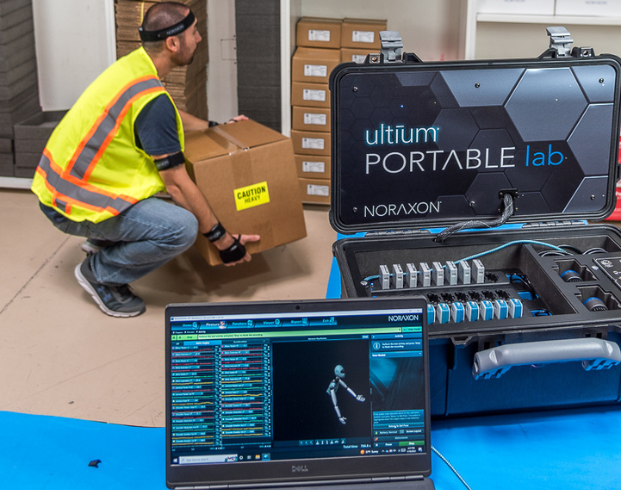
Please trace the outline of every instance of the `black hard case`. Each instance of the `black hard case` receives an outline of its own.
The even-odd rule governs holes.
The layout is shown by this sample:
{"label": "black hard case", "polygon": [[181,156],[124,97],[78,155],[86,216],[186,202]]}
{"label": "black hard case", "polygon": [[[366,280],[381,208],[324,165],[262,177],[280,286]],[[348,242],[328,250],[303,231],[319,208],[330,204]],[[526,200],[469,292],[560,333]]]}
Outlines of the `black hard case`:
{"label": "black hard case", "polygon": [[[331,74],[332,132],[332,179],[331,224],[339,233],[359,235],[340,239],[332,246],[342,277],[342,297],[377,297],[387,295],[424,295],[432,306],[483,298],[518,298],[526,310],[522,318],[457,323],[452,321],[430,325],[432,417],[437,417],[619,403],[621,395],[621,367],[618,362],[621,339],[621,281],[614,281],[617,268],[621,272],[621,234],[615,226],[588,224],[586,220],[600,221],[614,210],[618,164],[620,60],[612,55],[589,57],[542,57],[537,59],[423,63],[406,54],[401,62],[385,63],[380,55],[367,57],[367,64],[340,64]],[[478,254],[486,269],[485,284],[380,289],[376,278],[380,266],[455,261]],[[498,219],[505,193],[515,196],[515,212],[503,227],[457,232],[442,242],[434,240],[442,228],[473,219]],[[474,376],[479,358],[506,361],[503,368]],[[596,297],[607,310],[591,312],[583,302]],[[567,270],[576,270],[580,282],[566,282],[561,277]],[[563,254],[535,241],[564,248]],[[600,265],[610,259],[609,276]],[[599,349],[613,352],[609,357],[599,355]]]}

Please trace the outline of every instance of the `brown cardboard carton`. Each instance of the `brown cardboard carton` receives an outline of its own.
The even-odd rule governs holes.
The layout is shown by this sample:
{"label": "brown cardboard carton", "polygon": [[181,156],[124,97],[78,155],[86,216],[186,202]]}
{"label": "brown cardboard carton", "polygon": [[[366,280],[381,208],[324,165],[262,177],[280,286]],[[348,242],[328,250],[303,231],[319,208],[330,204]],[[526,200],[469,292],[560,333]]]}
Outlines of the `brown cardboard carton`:
{"label": "brown cardboard carton", "polygon": [[319,107],[330,108],[330,96],[328,83],[323,84],[300,82],[292,82],[292,89],[291,100],[292,106]]}
{"label": "brown cardboard carton", "polygon": [[292,129],[304,131],[314,131],[329,132],[331,129],[330,108],[302,107],[294,106],[292,112]]}
{"label": "brown cardboard carton", "polygon": [[372,52],[377,52],[380,50],[375,50],[371,48],[366,49],[358,48],[341,48],[341,62],[353,62],[361,64],[365,61],[367,55]]}
{"label": "brown cardboard carton", "polygon": [[302,194],[302,201],[306,203],[325,204],[330,204],[330,195],[331,191],[330,180],[320,179],[314,179],[300,178],[299,180],[300,190]]}
{"label": "brown cardboard carton", "polygon": [[296,154],[295,157],[298,176],[302,178],[315,179],[331,179],[331,156],[309,155],[300,155]]}
{"label": "brown cardboard carton", "polygon": [[329,79],[329,75],[333,68],[337,66],[341,61],[341,54],[339,49],[326,49],[299,47],[293,56],[292,61],[292,80],[295,81],[317,83],[328,83]]}
{"label": "brown cardboard carton", "polygon": [[292,130],[291,133],[291,137],[295,154],[318,155],[322,155],[329,156],[331,153],[331,133],[327,132],[315,132]]}
{"label": "brown cardboard carton", "polygon": [[351,19],[347,18],[343,20],[341,34],[341,47],[346,48],[354,48],[371,49],[377,52],[381,49],[381,43],[379,37],[379,32],[387,30],[387,25],[386,20],[356,19]]}
{"label": "brown cardboard carton", "polygon": [[[247,244],[248,251],[252,254],[306,237],[306,230],[297,174],[291,140],[281,134],[253,121],[249,120],[232,124],[216,126],[207,130],[187,133],[184,153],[189,173],[205,195],[218,218],[225,228],[233,234],[261,234],[261,241]],[[221,264],[218,250],[200,234],[194,244],[210,265]]]}
{"label": "brown cardboard carton", "polygon": [[297,46],[313,47],[320,48],[340,48],[341,38],[341,19],[302,17],[298,22],[296,28],[296,40]]}

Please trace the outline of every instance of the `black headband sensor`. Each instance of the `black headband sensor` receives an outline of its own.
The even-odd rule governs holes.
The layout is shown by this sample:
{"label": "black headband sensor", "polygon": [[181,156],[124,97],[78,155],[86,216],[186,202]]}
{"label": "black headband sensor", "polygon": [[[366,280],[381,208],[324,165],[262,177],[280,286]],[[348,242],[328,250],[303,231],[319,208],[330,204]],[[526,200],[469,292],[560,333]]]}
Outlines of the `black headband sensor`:
{"label": "black headband sensor", "polygon": [[155,31],[146,31],[143,26],[139,27],[139,33],[142,42],[154,42],[161,41],[171,36],[177,35],[183,32],[193,25],[195,20],[195,16],[191,10],[190,10],[189,14],[181,21],[169,27]]}

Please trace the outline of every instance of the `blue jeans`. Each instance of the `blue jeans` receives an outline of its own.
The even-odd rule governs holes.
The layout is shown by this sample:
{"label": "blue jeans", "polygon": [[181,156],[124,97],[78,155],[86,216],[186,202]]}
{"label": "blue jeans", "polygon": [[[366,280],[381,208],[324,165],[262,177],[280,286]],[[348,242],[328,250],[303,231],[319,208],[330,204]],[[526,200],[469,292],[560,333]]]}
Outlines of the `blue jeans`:
{"label": "blue jeans", "polygon": [[161,266],[186,250],[195,242],[198,229],[198,223],[194,215],[185,209],[152,196],[137,203],[119,215],[97,223],[87,221],[74,222],[58,214],[52,217],[48,214],[50,208],[43,211],[56,227],[67,234],[115,242],[111,245],[104,247],[91,257],[91,269],[98,282],[109,285],[123,285],[138,279]]}

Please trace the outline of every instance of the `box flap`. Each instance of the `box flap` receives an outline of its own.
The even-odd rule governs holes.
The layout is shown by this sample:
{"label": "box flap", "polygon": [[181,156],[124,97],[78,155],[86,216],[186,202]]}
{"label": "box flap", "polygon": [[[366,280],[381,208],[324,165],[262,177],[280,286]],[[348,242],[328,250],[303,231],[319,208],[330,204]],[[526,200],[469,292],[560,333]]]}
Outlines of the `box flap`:
{"label": "box flap", "polygon": [[226,139],[230,142],[242,148],[251,148],[287,139],[284,135],[252,120],[247,120],[238,122],[234,124],[230,124],[220,125],[210,129],[211,131]]}
{"label": "box flap", "polygon": [[601,57],[455,62],[379,65],[341,65],[333,71],[330,82],[332,109],[332,184],[331,221],[338,232],[349,233],[360,231],[437,227],[473,220],[490,220],[500,217],[503,195],[508,192],[517,196],[512,222],[570,219],[602,219],[614,209],[619,129],[620,59],[609,54]]}
{"label": "box flap", "polygon": [[184,154],[187,160],[191,162],[196,162],[228,154],[237,150],[238,147],[211,129],[203,131],[194,131],[185,134],[185,147]]}

